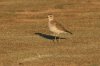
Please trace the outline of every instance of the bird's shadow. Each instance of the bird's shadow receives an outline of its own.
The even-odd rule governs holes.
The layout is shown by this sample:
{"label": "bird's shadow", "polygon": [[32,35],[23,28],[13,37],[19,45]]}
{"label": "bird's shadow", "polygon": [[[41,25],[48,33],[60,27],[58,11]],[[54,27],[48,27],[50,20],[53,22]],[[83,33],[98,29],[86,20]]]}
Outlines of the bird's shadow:
{"label": "bird's shadow", "polygon": [[65,39],[67,38],[62,38],[57,36],[50,35],[42,33],[35,33],[35,34],[40,36],[41,37],[46,38],[44,39],[54,40],[56,36],[56,40],[57,39]]}

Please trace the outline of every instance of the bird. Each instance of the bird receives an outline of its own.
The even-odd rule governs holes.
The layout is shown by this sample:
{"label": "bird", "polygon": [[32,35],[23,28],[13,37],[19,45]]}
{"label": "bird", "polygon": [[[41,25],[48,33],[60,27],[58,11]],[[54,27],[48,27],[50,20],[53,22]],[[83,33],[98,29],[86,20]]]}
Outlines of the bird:
{"label": "bird", "polygon": [[57,36],[59,36],[59,34],[67,33],[72,34],[72,32],[71,32],[66,29],[65,28],[63,25],[56,20],[54,19],[54,15],[52,14],[48,14],[48,26],[50,31],[53,32],[54,36],[55,34],[55,42],[57,40]]}

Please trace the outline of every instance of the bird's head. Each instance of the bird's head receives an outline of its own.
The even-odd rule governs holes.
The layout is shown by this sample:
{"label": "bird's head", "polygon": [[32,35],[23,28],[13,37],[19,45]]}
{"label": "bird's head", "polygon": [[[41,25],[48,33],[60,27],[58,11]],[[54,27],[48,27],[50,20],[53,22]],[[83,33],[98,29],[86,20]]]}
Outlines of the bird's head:
{"label": "bird's head", "polygon": [[52,21],[54,18],[55,17],[51,14],[49,14],[48,17],[49,21]]}

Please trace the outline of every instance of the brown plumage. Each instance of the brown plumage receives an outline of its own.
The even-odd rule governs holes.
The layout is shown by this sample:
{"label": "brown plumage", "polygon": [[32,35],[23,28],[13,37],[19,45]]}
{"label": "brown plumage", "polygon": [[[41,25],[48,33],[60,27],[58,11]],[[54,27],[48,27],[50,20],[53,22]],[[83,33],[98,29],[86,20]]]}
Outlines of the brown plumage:
{"label": "brown plumage", "polygon": [[59,30],[70,33],[71,35],[72,33],[70,31],[66,30],[64,26],[55,20],[52,20],[50,23],[58,28]]}
{"label": "brown plumage", "polygon": [[54,21],[54,16],[52,15],[48,15],[49,23],[48,21],[49,30],[55,34],[55,39],[56,41],[56,36],[62,33],[68,33],[72,34],[72,33],[64,28],[63,25],[62,25],[58,22],[55,20]]}

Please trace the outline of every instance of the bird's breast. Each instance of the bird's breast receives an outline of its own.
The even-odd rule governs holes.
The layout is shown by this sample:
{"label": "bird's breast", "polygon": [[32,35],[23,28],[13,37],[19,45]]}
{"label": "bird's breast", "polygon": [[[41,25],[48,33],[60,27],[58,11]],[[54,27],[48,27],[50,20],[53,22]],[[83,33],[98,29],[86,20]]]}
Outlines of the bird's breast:
{"label": "bird's breast", "polygon": [[57,26],[49,23],[49,28],[51,32],[58,33],[59,34],[64,32],[60,30],[56,27]]}

